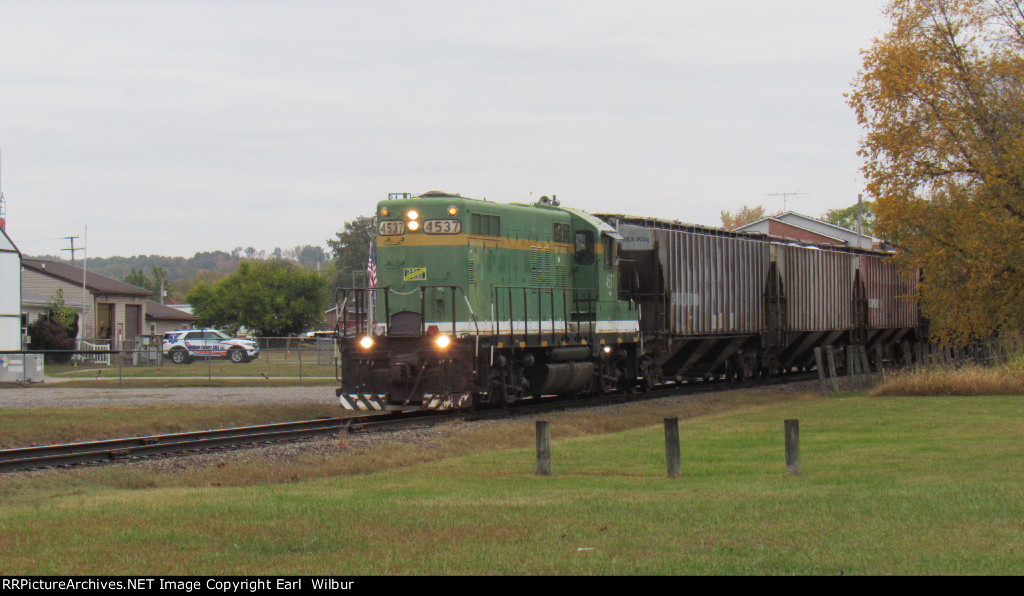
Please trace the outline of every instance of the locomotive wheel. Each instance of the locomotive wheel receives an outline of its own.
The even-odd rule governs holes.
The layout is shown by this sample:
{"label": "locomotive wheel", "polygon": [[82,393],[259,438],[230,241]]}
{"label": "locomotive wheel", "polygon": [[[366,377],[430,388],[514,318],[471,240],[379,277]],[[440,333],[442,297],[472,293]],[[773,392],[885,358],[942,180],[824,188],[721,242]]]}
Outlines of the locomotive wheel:
{"label": "locomotive wheel", "polygon": [[640,386],[641,393],[647,393],[660,384],[665,382],[663,378],[660,370],[652,358],[648,356],[644,356],[640,363],[640,371],[641,375]]}
{"label": "locomotive wheel", "polygon": [[490,370],[488,382],[488,403],[496,405],[502,408],[507,408],[511,402],[508,396],[507,389],[501,370]]}

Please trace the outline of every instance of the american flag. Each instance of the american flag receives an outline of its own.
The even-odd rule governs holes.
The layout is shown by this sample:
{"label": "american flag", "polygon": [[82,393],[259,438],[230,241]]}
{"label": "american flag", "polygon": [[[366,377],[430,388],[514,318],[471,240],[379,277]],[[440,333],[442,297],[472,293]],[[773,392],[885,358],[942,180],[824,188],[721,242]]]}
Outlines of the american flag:
{"label": "american flag", "polygon": [[371,241],[367,266],[367,272],[369,287],[373,288],[377,288],[377,276],[375,250],[375,242]]}

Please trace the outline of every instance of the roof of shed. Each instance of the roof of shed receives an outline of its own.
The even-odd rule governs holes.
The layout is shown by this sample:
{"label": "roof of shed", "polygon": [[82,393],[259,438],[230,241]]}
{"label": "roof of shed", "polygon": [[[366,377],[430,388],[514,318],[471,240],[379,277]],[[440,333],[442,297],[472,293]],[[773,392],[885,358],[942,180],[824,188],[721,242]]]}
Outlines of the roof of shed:
{"label": "roof of shed", "polygon": [[75,285],[82,286],[84,273],[86,287],[95,294],[111,294],[141,296],[148,296],[152,294],[149,290],[90,271],[85,270],[66,262],[43,259],[22,258],[22,267]]}
{"label": "roof of shed", "polygon": [[187,312],[170,307],[151,300],[146,301],[146,318],[157,320],[183,320],[194,321],[198,320],[198,316]]}

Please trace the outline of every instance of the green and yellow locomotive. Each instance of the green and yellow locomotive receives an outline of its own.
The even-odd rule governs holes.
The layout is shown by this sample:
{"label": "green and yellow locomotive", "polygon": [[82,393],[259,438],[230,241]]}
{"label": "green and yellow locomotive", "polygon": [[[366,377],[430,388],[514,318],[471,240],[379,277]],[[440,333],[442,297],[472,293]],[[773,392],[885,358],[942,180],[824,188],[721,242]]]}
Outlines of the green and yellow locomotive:
{"label": "green and yellow locomotive", "polygon": [[406,410],[474,407],[481,404],[507,404],[520,399],[552,394],[597,393],[628,387],[638,378],[639,312],[631,301],[621,299],[617,265],[621,236],[605,222],[582,212],[561,207],[556,200],[543,197],[537,204],[499,204],[435,191],[414,197],[407,194],[392,195],[377,206],[376,268],[378,287],[338,290],[340,399],[344,408]]}

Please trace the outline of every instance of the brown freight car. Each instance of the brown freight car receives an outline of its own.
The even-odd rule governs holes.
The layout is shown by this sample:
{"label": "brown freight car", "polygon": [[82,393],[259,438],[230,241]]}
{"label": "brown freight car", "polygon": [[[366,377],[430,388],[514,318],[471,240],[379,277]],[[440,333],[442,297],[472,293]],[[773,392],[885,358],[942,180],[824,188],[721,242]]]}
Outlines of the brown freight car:
{"label": "brown freight car", "polygon": [[920,323],[916,304],[907,297],[914,293],[918,279],[901,277],[892,261],[892,253],[837,246],[817,246],[788,239],[656,219],[617,215],[598,215],[622,236],[620,260],[620,292],[640,306],[642,339],[640,367],[647,382],[726,375],[732,379],[812,367],[815,347],[865,345],[871,354],[892,354],[897,343],[915,338]]}

